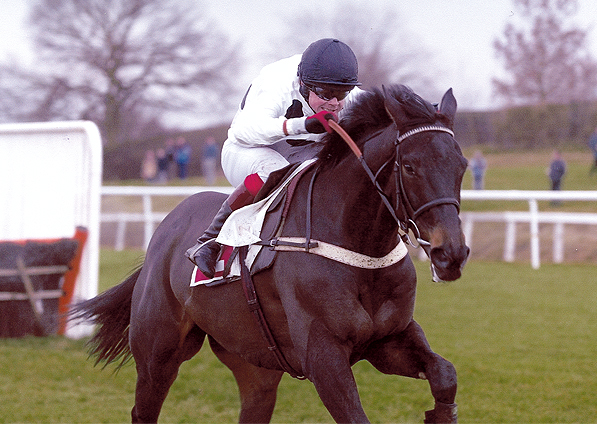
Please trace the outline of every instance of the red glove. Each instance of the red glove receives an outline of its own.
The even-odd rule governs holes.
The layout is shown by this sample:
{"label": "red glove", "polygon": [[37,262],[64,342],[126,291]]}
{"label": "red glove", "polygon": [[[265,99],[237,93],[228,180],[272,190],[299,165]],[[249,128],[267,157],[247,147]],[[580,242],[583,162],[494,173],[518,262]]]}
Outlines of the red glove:
{"label": "red glove", "polygon": [[305,125],[305,129],[310,133],[316,134],[320,134],[325,132],[332,133],[333,131],[329,125],[327,121],[331,119],[338,123],[337,115],[335,113],[324,110],[306,118]]}

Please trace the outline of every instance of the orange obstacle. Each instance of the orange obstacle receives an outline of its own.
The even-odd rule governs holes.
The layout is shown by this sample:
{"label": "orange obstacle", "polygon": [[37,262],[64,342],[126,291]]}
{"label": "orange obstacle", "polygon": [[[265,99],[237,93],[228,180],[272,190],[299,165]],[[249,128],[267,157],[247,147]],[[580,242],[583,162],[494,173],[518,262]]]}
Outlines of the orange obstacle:
{"label": "orange obstacle", "polygon": [[[83,227],[77,227],[73,238],[9,241],[0,244],[4,254],[3,262],[0,266],[0,301],[9,301],[8,303],[0,302],[0,313],[3,317],[0,332],[0,336],[17,337],[32,333],[36,335],[65,334],[66,328],[65,314],[73,299],[77,278],[79,274],[83,252],[88,236],[88,230]],[[66,241],[71,243],[56,245]]]}

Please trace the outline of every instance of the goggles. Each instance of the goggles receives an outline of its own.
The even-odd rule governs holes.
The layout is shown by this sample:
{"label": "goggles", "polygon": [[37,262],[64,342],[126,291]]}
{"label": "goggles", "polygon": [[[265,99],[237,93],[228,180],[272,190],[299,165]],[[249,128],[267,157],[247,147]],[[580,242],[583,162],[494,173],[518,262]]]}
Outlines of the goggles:
{"label": "goggles", "polygon": [[352,89],[347,90],[343,89],[335,89],[327,87],[323,87],[305,84],[308,89],[313,92],[316,96],[325,101],[329,101],[335,98],[339,101],[341,101],[345,99]]}

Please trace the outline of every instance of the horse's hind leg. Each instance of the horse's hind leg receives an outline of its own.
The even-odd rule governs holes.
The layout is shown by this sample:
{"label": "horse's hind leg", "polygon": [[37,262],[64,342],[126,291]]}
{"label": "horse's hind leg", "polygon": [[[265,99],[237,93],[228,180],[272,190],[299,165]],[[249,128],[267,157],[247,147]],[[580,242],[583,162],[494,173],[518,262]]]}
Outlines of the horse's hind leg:
{"label": "horse's hind leg", "polygon": [[247,362],[237,355],[227,351],[210,337],[210,344],[214,353],[233,373],[237,382],[239,389],[241,401],[241,409],[239,419],[239,423],[269,423],[271,419],[275,405],[278,386],[284,372],[265,369],[253,365]]}
{"label": "horse's hind leg", "polygon": [[185,361],[193,357],[200,349],[205,338],[205,333],[189,321],[179,326],[169,326],[170,332],[165,329],[163,321],[161,331],[156,327],[131,328],[131,348],[136,362],[137,376],[135,403],[131,413],[133,423],[153,423],[157,422],[162,406],[170,388],[177,376],[180,365]]}
{"label": "horse's hind leg", "polygon": [[426,412],[425,423],[450,423],[457,422],[457,416],[455,400],[457,388],[457,380],[456,371],[452,363],[432,351],[420,326],[413,320],[405,330],[400,334],[388,337],[372,344],[367,351],[365,358],[383,373],[399,375],[415,378],[424,378],[428,380],[432,394],[435,400],[435,409]]}

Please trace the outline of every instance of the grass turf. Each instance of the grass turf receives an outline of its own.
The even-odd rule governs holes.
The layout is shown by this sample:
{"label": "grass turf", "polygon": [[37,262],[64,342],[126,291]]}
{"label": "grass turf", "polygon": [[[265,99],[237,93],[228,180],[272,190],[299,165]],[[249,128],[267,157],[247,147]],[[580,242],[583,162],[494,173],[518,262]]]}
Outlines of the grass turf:
{"label": "grass turf", "polygon": [[[594,394],[597,390],[597,381],[594,377],[594,359],[597,355],[597,313],[595,309],[597,293],[594,289],[594,267],[587,265],[545,265],[535,271],[526,264],[511,264],[471,261],[460,280],[447,284],[431,283],[427,262],[417,262],[419,285],[415,317],[425,330],[432,348],[455,364],[459,377],[458,405],[460,422],[539,423],[571,423],[592,422],[597,414]],[[103,370],[87,358],[84,343],[59,337],[29,338],[0,340],[0,423],[31,422],[65,423],[128,422],[134,400],[135,366],[127,366],[114,375],[112,367]],[[236,386],[232,375],[205,346],[195,358],[184,364],[165,404],[161,417],[161,422],[236,422],[239,404]],[[354,368],[364,407],[373,423],[422,422],[424,410],[432,408],[433,403],[427,382],[380,374],[366,362],[360,362]],[[311,384],[285,376],[281,383],[273,422],[333,422]],[[142,251],[113,252],[103,250],[101,258],[100,283],[102,290],[121,281],[142,256]]]}

